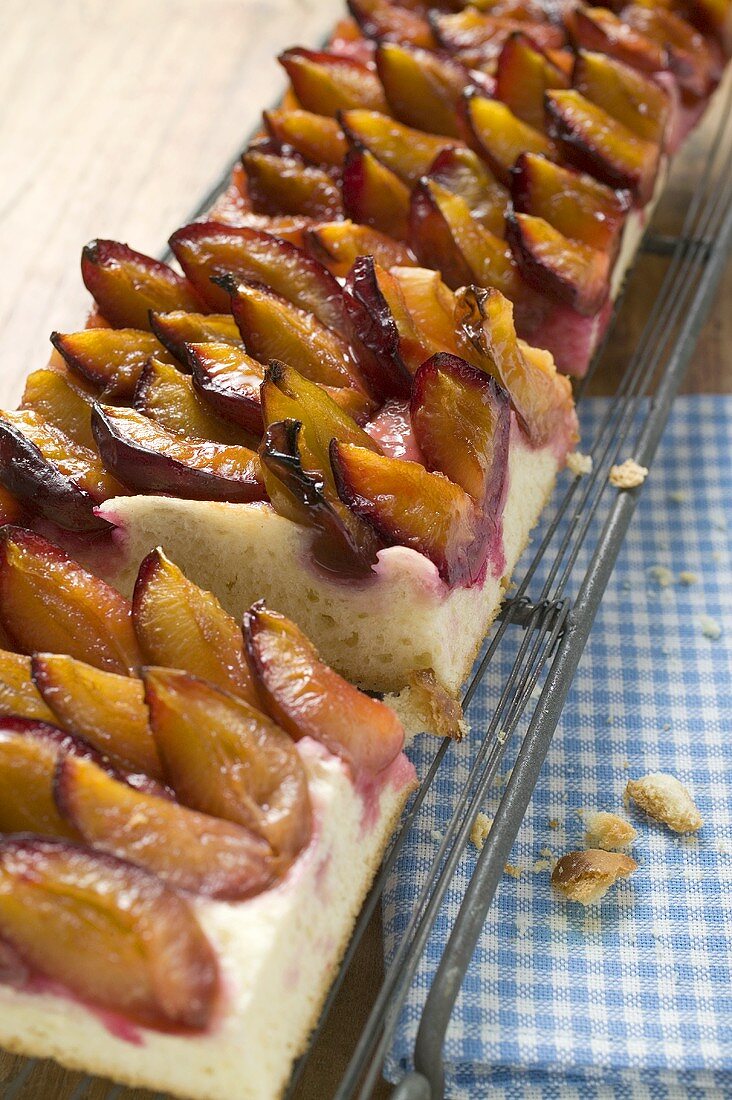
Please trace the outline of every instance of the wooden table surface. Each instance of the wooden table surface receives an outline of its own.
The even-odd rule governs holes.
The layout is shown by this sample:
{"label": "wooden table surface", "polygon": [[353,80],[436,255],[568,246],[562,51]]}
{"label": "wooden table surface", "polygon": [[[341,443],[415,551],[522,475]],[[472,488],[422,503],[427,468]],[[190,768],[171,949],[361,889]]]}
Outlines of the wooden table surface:
{"label": "wooden table surface", "polygon": [[[88,303],[78,269],[81,245],[96,235],[117,238],[151,254],[161,251],[170,232],[181,223],[240,150],[263,108],[275,102],[284,85],[274,55],[289,44],[318,45],[343,8],[341,0],[40,0],[3,0],[0,48],[0,386],[0,404],[9,406],[18,399],[24,374],[47,361],[49,331],[81,328]],[[374,920],[344,989],[301,1096],[321,1100],[331,1096],[381,972],[380,928]],[[732,269],[728,268],[684,386],[686,392],[732,392]],[[592,392],[612,392],[615,378],[632,351],[665,266],[663,260],[644,256],[631,280],[621,324],[611,342],[611,366],[593,383]],[[673,225],[684,212],[704,136],[696,137],[675,171],[661,214],[664,227]],[[45,1063],[35,1071],[13,1100],[64,1100],[71,1096],[80,1078]],[[0,1086],[15,1076],[20,1060],[0,1054]],[[107,1095],[107,1086],[97,1085],[89,1095],[96,1100]],[[142,1100],[150,1093],[120,1093],[130,1100]]]}

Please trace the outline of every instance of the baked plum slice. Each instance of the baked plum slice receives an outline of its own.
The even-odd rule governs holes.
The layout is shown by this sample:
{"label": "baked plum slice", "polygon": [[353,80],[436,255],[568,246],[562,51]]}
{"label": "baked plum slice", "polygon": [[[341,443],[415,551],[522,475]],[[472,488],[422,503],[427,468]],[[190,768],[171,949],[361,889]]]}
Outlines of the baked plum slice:
{"label": "baked plum slice", "polygon": [[504,103],[477,93],[470,93],[461,102],[461,115],[467,140],[477,153],[486,161],[498,180],[509,188],[511,180],[511,171],[521,153],[532,152],[556,159],[556,149],[546,134],[523,121]]}
{"label": "baked plum slice", "polygon": [[429,50],[435,49],[437,44],[428,19],[418,10],[392,3],[387,0],[348,0],[349,11],[364,35],[379,42],[392,41]]}
{"label": "baked plum slice", "polygon": [[392,267],[388,275],[396,284],[409,314],[425,345],[435,349],[457,352],[455,324],[455,295],[443,281],[438,271],[422,267]]}
{"label": "baked plum slice", "polygon": [[91,430],[91,410],[96,397],[96,389],[74,375],[64,366],[49,366],[32,371],[27,377],[20,409],[33,411],[43,420],[59,429],[74,443],[92,452],[96,450],[94,439]]}
{"label": "baked plum slice", "polygon": [[544,219],[565,236],[614,255],[619,244],[620,236],[630,204],[628,193],[611,189],[587,174],[557,164],[542,156],[527,153],[520,156],[512,173],[511,196],[516,213],[533,215]]}
{"label": "baked plum slice", "polygon": [[250,678],[238,625],[225,611],[214,595],[187,579],[180,569],[168,559],[160,548],[155,548],[141,563],[133,595],[133,619],[136,633],[147,664],[183,670],[241,697],[251,704],[257,705],[257,695]]}
{"label": "baked plum slice", "polygon": [[397,265],[404,266],[415,262],[412,254],[406,245],[369,226],[355,223],[349,219],[318,224],[305,232],[305,248],[336,277],[345,278],[359,255],[371,255],[380,266],[387,268]]}
{"label": "baked plum slice", "polygon": [[652,196],[659,164],[660,148],[657,144],[643,140],[602,108],[591,102],[575,89],[547,91],[545,101],[549,122],[549,129],[569,163],[595,176],[609,187],[628,190],[639,205],[644,205]]}
{"label": "baked plum slice", "polygon": [[641,4],[629,4],[622,10],[622,18],[629,26],[667,51],[669,68],[680,86],[683,98],[688,102],[693,103],[707,96],[721,75],[717,59],[703,35],[677,12],[659,8],[652,9]]}
{"label": "baked plum slice", "polygon": [[11,837],[0,842],[0,934],[32,970],[64,986],[83,1000],[133,1018],[150,1027],[204,1029],[211,1023],[218,993],[218,970],[215,956],[188,902],[150,873],[112,857],[65,841],[30,837]]}
{"label": "baked plum slice", "polygon": [[584,97],[597,105],[643,140],[658,144],[663,142],[670,109],[669,97],[662,87],[636,70],[605,54],[579,50],[576,57],[573,75],[573,85]]}
{"label": "baked plum slice", "polygon": [[517,33],[524,33],[537,48],[544,51],[561,49],[566,44],[566,34],[560,24],[547,22],[544,13],[537,13],[528,20],[523,13],[510,12],[505,7],[500,13],[493,7],[487,12],[472,6],[466,6],[463,10],[452,12],[435,12],[431,20],[433,28],[440,44],[470,67],[492,67],[509,35]]}
{"label": "baked plum slice", "polygon": [[205,400],[217,415],[259,437],[263,429],[259,388],[264,377],[264,366],[246,353],[242,347],[236,347],[227,343],[207,342],[187,345],[186,356],[191,368],[194,388]]}
{"label": "baked plum slice", "polygon": [[[230,313],[214,314],[188,313],[177,310],[165,313],[151,313],[150,322],[152,330],[183,370],[190,370],[186,355],[186,345],[192,343],[215,342],[241,346],[241,339],[237,326]],[[150,356],[162,361],[160,356],[152,352]]]}
{"label": "baked plum slice", "polygon": [[360,144],[351,146],[344,162],[341,185],[346,216],[356,222],[368,226],[400,241],[405,241],[408,234],[409,190],[402,180],[367,149]]}
{"label": "baked plum slice", "polygon": [[410,218],[410,244],[423,265],[439,270],[445,282],[453,289],[473,283],[483,286],[496,286],[513,299],[520,298],[522,291],[522,283],[510,249],[505,241],[489,230],[474,217],[466,201],[434,180],[425,177],[415,188],[412,194]]}
{"label": "baked plum slice", "polygon": [[4,650],[0,650],[0,716],[15,716],[32,719],[51,724],[55,724],[57,720],[43,699],[31,677],[31,657]]}
{"label": "baked plum slice", "polygon": [[274,422],[267,427],[259,451],[272,505],[279,514],[315,532],[311,550],[315,562],[330,573],[361,578],[370,574],[381,545],[372,527],[362,521],[328,491],[324,473],[306,468],[302,452],[307,450],[303,437],[303,424],[300,420],[289,419]]}
{"label": "baked plum slice", "polygon": [[576,436],[576,425],[571,386],[568,378],[558,374],[550,354],[525,344],[517,338],[514,324],[512,303],[495,288],[485,289],[467,287],[458,292],[456,314],[463,355],[469,362],[493,376],[508,393],[513,407],[531,442],[537,446],[546,445],[553,437],[560,439],[567,435]]}
{"label": "baked plum slice", "polygon": [[344,759],[358,772],[377,774],[394,760],[403,747],[404,731],[394,712],[384,704],[365,695],[321,661],[314,646],[294,623],[269,609],[261,602],[254,605],[244,616],[244,634],[251,671],[268,711],[279,725],[295,740],[310,736]]}
{"label": "baked plum slice", "polygon": [[436,157],[444,150],[454,146],[454,141],[407,126],[386,115],[361,109],[343,111],[339,117],[345,134],[352,145],[365,147],[383,164],[393,172],[407,185],[412,185],[429,170]]}
{"label": "baked plum slice", "polygon": [[411,422],[418,445],[429,469],[442,473],[471,496],[479,506],[482,514],[497,534],[508,482],[508,457],[510,422],[510,403],[507,394],[494,379],[456,355],[439,352],[423,364],[415,377],[410,407]]}
{"label": "baked plum slice", "polygon": [[63,654],[40,653],[33,656],[31,665],[33,681],[40,696],[53,716],[51,720],[75,736],[82,739],[110,759],[118,767],[130,772],[142,773],[158,780],[163,778],[160,762],[150,729],[142,684],[139,679],[105,671]]}
{"label": "baked plum slice", "polygon": [[53,786],[55,771],[60,759],[68,753],[92,759],[102,765],[102,758],[93,752],[88,744],[51,724],[35,719],[16,716],[0,717],[0,833],[32,833],[42,835],[79,839],[78,831],[59,813],[54,799]]}
{"label": "baked plum slice", "polygon": [[279,55],[279,61],[286,70],[298,103],[305,109],[317,114],[335,117],[338,111],[356,107],[360,107],[388,113],[388,108],[380,81],[372,69],[358,60],[325,51],[315,51],[302,48],[292,48]]}
{"label": "baked plum slice", "polygon": [[566,75],[521,32],[511,34],[506,40],[498,58],[495,77],[495,96],[510,108],[514,115],[539,132],[544,129],[544,94],[547,89],[568,87],[570,82]]}
{"label": "baked plum slice", "polygon": [[76,333],[66,334],[55,332],[50,337],[55,348],[74,372],[98,388],[103,398],[107,400],[130,400],[143,369],[152,355],[163,361],[172,361],[168,352],[153,333],[139,329],[123,328],[117,329],[94,327]]}
{"label": "baked plum slice", "polygon": [[184,806],[245,827],[266,840],[284,865],[291,861],[309,842],[312,830],[312,818],[306,773],[292,739],[259,709],[185,672],[166,668],[150,668],[143,673],[151,724],[169,783]]}
{"label": "baked plum slice", "polygon": [[[324,325],[342,335],[347,335],[340,289],[337,282],[321,263],[289,242],[264,232],[244,227],[227,227],[208,222],[192,224],[177,231],[170,239],[170,245],[188,277],[211,306],[231,312],[230,293],[213,279],[231,274],[237,281],[261,284],[301,309],[311,312]],[[219,336],[189,336],[185,342],[221,341]]]}
{"label": "baked plum slice", "polygon": [[[472,81],[468,70],[454,60],[430,51],[383,41],[376,50],[375,58],[377,71],[392,113],[400,122],[417,129],[454,138],[462,138],[456,116],[457,104],[464,90]],[[352,105],[366,107],[365,102]]]}
{"label": "baked plum slice", "polygon": [[0,622],[18,650],[28,654],[39,652],[65,653],[104,670],[124,675],[135,672],[141,664],[141,655],[132,624],[130,603],[112,587],[80,566],[55,545],[33,532],[21,528],[5,527],[0,532]]}
{"label": "baked plum slice", "polygon": [[149,312],[178,310],[195,311],[200,309],[201,303],[189,282],[166,264],[131,249],[125,244],[109,240],[95,240],[83,248],[81,264],[82,276],[85,285],[94,298],[101,314],[113,327],[122,328],[149,329]]}
{"label": "baked plum slice", "polygon": [[467,204],[473,217],[498,237],[503,235],[505,214],[509,199],[509,192],[503,184],[499,183],[487,166],[473,150],[461,145],[454,145],[443,150],[435,159],[426,175],[436,183],[461,197]]}
{"label": "baked plum slice", "polygon": [[135,409],[164,428],[190,439],[208,440],[225,445],[256,444],[254,438],[228,421],[220,418],[196,390],[190,377],[184,375],[172,365],[151,359],[143,371],[135,391],[134,400]]}
{"label": "baked plum slice", "polygon": [[306,162],[328,168],[341,168],[347,149],[347,141],[336,119],[298,109],[277,109],[263,112],[263,121],[270,138],[282,146],[294,149]]}
{"label": "baked plum slice", "polygon": [[633,28],[630,24],[605,7],[574,7],[566,21],[575,46],[611,56],[635,69],[648,74],[653,74],[667,69],[669,60],[667,49]]}
{"label": "baked plum slice", "polygon": [[276,875],[276,865],[270,845],[247,829],[182,806],[168,799],[138,791],[114,778],[92,761],[69,755],[60,760],[55,774],[54,794],[61,814],[90,846],[136,864],[156,874],[171,886],[212,897],[228,900],[240,900],[259,893],[273,883]]}
{"label": "baked plum slice", "polygon": [[0,481],[19,500],[27,504],[37,513],[66,529],[91,532],[109,529],[109,525],[93,513],[95,506],[112,496],[124,494],[124,487],[102,464],[99,454],[75,442],[59,428],[30,409],[13,412],[0,413]]}
{"label": "baked plum slice", "polygon": [[299,155],[279,153],[261,149],[252,144],[242,156],[242,163],[247,175],[249,196],[255,212],[270,215],[289,215],[320,219],[337,217],[342,211],[341,194],[338,185],[329,171],[314,165],[307,164]]}
{"label": "baked plum slice", "polygon": [[231,294],[232,309],[248,353],[259,362],[266,363],[274,358],[291,364],[317,384],[364,389],[358,366],[347,342],[332,329],[323,324],[314,314],[293,304],[278,294],[259,285],[228,283]]}
{"label": "baked plum slice", "polygon": [[419,463],[385,456],[352,444],[343,444],[334,439],[331,445],[331,460],[340,498],[363,520],[371,524],[384,544],[410,547],[432,560],[445,583],[451,586],[476,582],[482,574],[485,562],[479,530],[479,518],[473,501],[465,491],[441,474],[431,472]]}
{"label": "baked plum slice", "polygon": [[13,496],[4,486],[0,485],[0,526],[19,523],[23,515],[23,506],[20,500]]}
{"label": "baked plum slice", "polygon": [[165,428],[132,409],[114,407],[100,404],[95,407],[92,418],[94,434],[105,465],[133,492],[173,494],[184,499],[213,500],[244,503],[263,499],[264,489],[256,453],[243,446],[218,443],[196,439],[187,439]]}
{"label": "baked plum slice", "polygon": [[368,370],[371,389],[382,399],[393,397],[409,398],[412,375],[431,350],[421,337],[407,308],[398,283],[390,273],[379,267],[370,256],[361,256],[355,262],[346,282],[345,301],[355,336],[369,355],[363,359],[364,370]]}
{"label": "baked plum slice", "polygon": [[583,315],[593,316],[601,309],[609,294],[611,268],[611,255],[606,251],[600,251],[588,245],[565,236],[544,219],[533,215],[512,212],[507,219],[507,239],[524,280],[537,291],[568,305]]}

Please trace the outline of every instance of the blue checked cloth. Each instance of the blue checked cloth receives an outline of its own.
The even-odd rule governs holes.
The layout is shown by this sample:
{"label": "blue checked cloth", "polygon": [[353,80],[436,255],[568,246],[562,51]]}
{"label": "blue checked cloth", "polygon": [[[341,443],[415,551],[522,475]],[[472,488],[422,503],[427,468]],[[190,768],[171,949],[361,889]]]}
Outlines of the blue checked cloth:
{"label": "blue checked cloth", "polygon": [[[732,526],[732,397],[679,397],[606,593],[528,813],[510,857],[520,876],[504,876],[457,1003],[445,1046],[449,1100],[569,1100],[705,1100],[732,1096],[732,580],[728,523]],[[585,845],[581,811],[610,810],[625,815],[623,793],[627,780],[655,770],[671,772],[691,789],[705,822],[697,837],[681,838],[629,809],[627,813],[639,833],[631,851],[641,866],[634,876],[611,890],[600,905],[588,909],[557,896],[550,885],[548,859]],[[395,949],[470,763],[470,741],[448,753],[417,826],[399,859],[383,900],[387,964]],[[397,1080],[409,1065],[421,1010],[477,852],[470,844],[426,950],[397,1028],[386,1074]],[[496,688],[510,668],[513,652],[504,646],[468,713],[476,740],[495,703]],[[606,403],[597,398],[582,408],[583,438],[588,445]],[[434,739],[419,738],[410,752],[421,775],[435,752]],[[704,615],[713,618],[723,629],[717,641],[704,635]],[[482,807],[490,817],[495,800]]]}

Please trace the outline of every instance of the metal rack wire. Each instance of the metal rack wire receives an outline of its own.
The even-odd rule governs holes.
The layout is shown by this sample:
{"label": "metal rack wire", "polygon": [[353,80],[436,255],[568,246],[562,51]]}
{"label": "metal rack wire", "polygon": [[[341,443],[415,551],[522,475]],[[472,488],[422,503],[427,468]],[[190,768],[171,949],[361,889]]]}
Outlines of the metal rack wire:
{"label": "metal rack wire", "polygon": [[[720,120],[678,236],[647,236],[643,249],[669,260],[664,280],[637,346],[592,441],[593,473],[570,482],[474,673],[463,700],[466,713],[501,644],[518,626],[523,632],[512,668],[502,685],[495,710],[482,737],[466,783],[439,844],[411,916],[333,1100],[370,1097],[379,1078],[399,1014],[446,893],[464,851],[473,822],[509,749],[515,753],[514,765],[488,837],[466,889],[445,950],[423,1010],[414,1052],[414,1069],[393,1089],[394,1100],[439,1100],[444,1090],[442,1049],[452,1010],[506,862],[529,802],[603,594],[642,489],[616,493],[606,480],[610,466],[625,452],[650,468],[676,393],[709,310],[732,243],[732,87],[721,106]],[[461,748],[445,740],[439,746],[370,893],[327,1001],[311,1048],[296,1066],[286,1097],[295,1099],[315,1042],[326,1021],[408,835],[416,822],[445,757]],[[35,1062],[29,1059],[0,1090],[3,1100],[17,1100],[32,1076]],[[206,211],[228,183],[228,171],[192,215],[196,218]],[[86,1076],[75,1087],[69,1100],[85,1100],[95,1081]],[[602,356],[602,348],[576,395],[580,401]],[[540,696],[527,721],[526,714],[544,674]],[[104,1100],[115,1100],[124,1090],[110,1085]],[[590,564],[581,572],[577,560],[590,549]]]}

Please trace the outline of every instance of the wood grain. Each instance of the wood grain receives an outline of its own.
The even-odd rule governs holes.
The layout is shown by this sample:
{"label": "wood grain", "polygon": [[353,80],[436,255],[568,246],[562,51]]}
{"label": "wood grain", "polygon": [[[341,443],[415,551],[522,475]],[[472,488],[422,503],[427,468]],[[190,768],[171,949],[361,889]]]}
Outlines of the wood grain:
{"label": "wood grain", "polygon": [[[24,374],[47,360],[50,330],[73,330],[83,323],[88,301],[77,270],[81,245],[93,236],[111,236],[154,254],[239,151],[263,108],[276,100],[284,84],[273,55],[290,43],[318,44],[343,8],[341,0],[117,0],[113,4],[90,0],[3,0],[0,50],[0,404],[16,401]],[[308,1100],[322,1100],[332,1094],[381,978],[380,921],[374,920],[362,946],[299,1095]],[[732,392],[732,271],[727,271],[684,387],[691,392]],[[648,257],[636,269],[612,343],[609,368],[593,382],[593,392],[611,392],[637,341],[664,264]],[[68,1100],[81,1078],[44,1062],[29,1078],[14,1100]],[[700,136],[678,166],[661,216],[667,225],[679,222],[698,171]],[[14,1078],[21,1060],[0,1054],[0,1085]],[[90,1100],[106,1098],[110,1086],[98,1082],[88,1094]],[[122,1091],[119,1098],[146,1100],[152,1094]]]}

